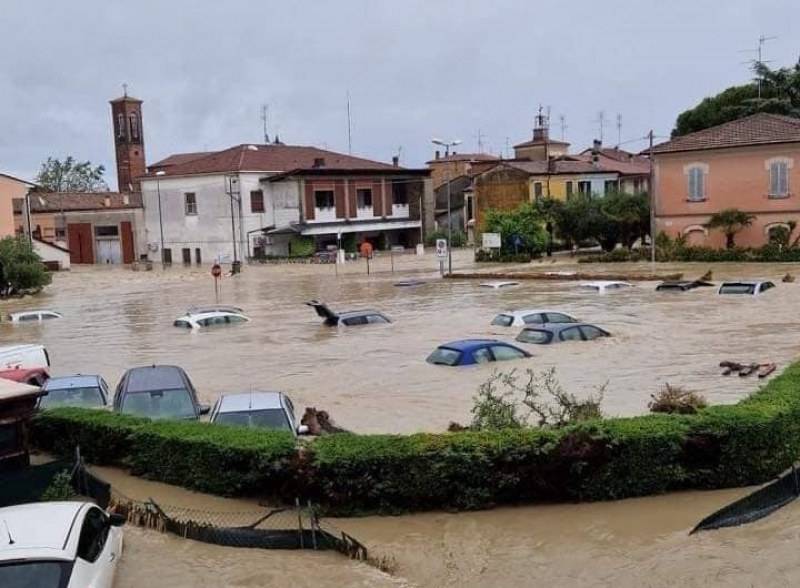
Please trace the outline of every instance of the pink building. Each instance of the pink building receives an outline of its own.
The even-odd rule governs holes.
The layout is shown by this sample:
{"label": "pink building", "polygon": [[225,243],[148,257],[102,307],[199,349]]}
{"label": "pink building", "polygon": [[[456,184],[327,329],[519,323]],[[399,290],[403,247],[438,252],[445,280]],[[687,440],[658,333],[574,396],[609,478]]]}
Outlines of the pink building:
{"label": "pink building", "polygon": [[791,220],[800,221],[800,119],[771,114],[762,113],[677,138],[653,147],[656,232],[664,232],[673,237],[684,234],[691,245],[705,245],[717,248],[725,248],[725,236],[718,230],[709,230],[703,227],[712,214],[728,208],[735,208],[756,215],[754,223],[736,235],[736,245],[759,247],[768,242],[770,230]]}

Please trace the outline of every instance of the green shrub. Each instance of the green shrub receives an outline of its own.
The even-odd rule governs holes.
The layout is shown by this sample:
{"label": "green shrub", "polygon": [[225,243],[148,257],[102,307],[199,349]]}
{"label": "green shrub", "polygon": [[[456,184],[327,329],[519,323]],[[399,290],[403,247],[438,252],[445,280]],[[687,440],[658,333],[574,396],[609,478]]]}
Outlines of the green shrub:
{"label": "green shrub", "polygon": [[40,256],[35,252],[31,243],[25,239],[20,239],[10,236],[0,239],[0,276],[5,282],[0,285],[0,294],[10,287],[10,292],[21,293],[34,292],[51,283],[52,277],[43,264]]}
{"label": "green shrub", "polygon": [[72,485],[72,477],[69,471],[63,470],[55,475],[50,484],[44,491],[39,498],[40,501],[67,501],[73,499],[76,493]]}
{"label": "green shrub", "polygon": [[[427,234],[425,240],[425,244],[428,246],[435,246],[438,239],[448,239],[448,233],[446,228],[434,231]],[[466,246],[467,242],[467,237],[466,233],[457,229],[452,231],[452,247],[457,248]]]}
{"label": "green shrub", "polygon": [[313,255],[316,250],[316,241],[314,236],[303,236],[299,235],[292,238],[289,245],[289,249],[291,257],[305,257]]}
{"label": "green shrub", "polygon": [[502,253],[498,250],[479,249],[475,251],[474,262],[487,262],[510,263],[528,263],[533,259],[530,253],[521,253],[517,254],[509,253]]}

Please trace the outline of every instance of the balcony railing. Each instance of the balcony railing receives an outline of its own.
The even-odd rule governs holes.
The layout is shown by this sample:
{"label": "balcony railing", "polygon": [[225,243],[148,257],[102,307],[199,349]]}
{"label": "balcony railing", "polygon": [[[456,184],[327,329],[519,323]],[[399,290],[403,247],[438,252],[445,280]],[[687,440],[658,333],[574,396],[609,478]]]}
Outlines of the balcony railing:
{"label": "balcony railing", "polygon": [[392,213],[393,217],[404,218],[409,217],[409,204],[396,204],[396,203],[392,205]]}
{"label": "balcony railing", "polygon": [[327,207],[323,208],[315,207],[314,212],[314,217],[313,221],[324,222],[331,222],[337,220],[335,207]]}

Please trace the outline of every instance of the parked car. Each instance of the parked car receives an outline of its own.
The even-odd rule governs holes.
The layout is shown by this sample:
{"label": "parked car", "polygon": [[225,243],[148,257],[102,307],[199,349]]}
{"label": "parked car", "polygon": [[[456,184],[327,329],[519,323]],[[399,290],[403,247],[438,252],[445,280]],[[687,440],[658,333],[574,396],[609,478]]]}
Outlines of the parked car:
{"label": "parked car", "polygon": [[542,344],[547,344],[565,341],[588,341],[610,336],[610,333],[594,325],[583,323],[563,323],[561,324],[546,324],[526,327],[520,332],[516,338],[517,341],[525,343]]}
{"label": "parked car", "polygon": [[131,368],[124,373],[117,387],[113,405],[114,411],[157,419],[170,419],[197,420],[200,415],[209,413],[209,406],[200,404],[195,388],[188,376],[181,367],[169,365],[153,365]]}
{"label": "parked car", "polygon": [[240,313],[224,310],[209,311],[194,313],[188,313],[178,318],[173,322],[173,326],[189,329],[199,329],[205,327],[242,323],[251,321],[248,317]]}
{"label": "parked car", "polygon": [[723,295],[734,294],[757,295],[775,287],[775,283],[768,281],[752,280],[754,281],[731,281],[723,282],[718,290],[718,294]]}
{"label": "parked car", "polygon": [[293,404],[290,398],[281,392],[254,391],[222,395],[216,402],[211,411],[210,421],[214,423],[242,427],[272,429],[289,431],[296,435],[308,433],[308,427],[296,424]]}
{"label": "parked car", "polygon": [[34,386],[41,387],[50,377],[46,368],[38,367],[34,368],[24,368],[5,370],[0,370],[0,378],[9,380]]}
{"label": "parked car", "polygon": [[0,347],[0,370],[7,369],[35,368],[39,367],[46,368],[50,366],[50,360],[49,355],[45,347],[39,344],[22,344]]}
{"label": "parked car", "polygon": [[686,291],[701,287],[713,286],[714,284],[700,280],[694,280],[692,281],[667,281],[663,282],[656,287],[656,291]]}
{"label": "parked car", "polygon": [[225,312],[242,314],[244,313],[243,309],[235,306],[225,305],[199,305],[190,307],[185,314],[196,314],[210,312]]}
{"label": "parked car", "polygon": [[579,322],[578,319],[566,313],[560,311],[545,309],[524,309],[526,310],[507,311],[499,314],[492,320],[491,325],[507,327],[512,326],[521,326],[529,324],[560,323],[574,323]]}
{"label": "parked car", "polygon": [[7,315],[7,320],[11,322],[38,322],[46,320],[62,318],[64,317],[59,313],[51,310],[27,310],[25,311],[14,312]]}
{"label": "parked car", "polygon": [[513,345],[494,339],[467,339],[450,342],[439,346],[425,359],[430,364],[453,366],[459,366],[530,357],[530,353]]}
{"label": "parked car", "polygon": [[512,288],[520,285],[520,282],[516,281],[492,281],[486,282],[480,284],[481,287],[493,289],[503,289]]}
{"label": "parked car", "polygon": [[312,300],[305,304],[314,308],[318,316],[324,319],[324,324],[328,326],[353,326],[369,324],[384,324],[393,322],[388,317],[374,310],[360,310],[335,313],[323,302]]}
{"label": "parked car", "polygon": [[593,281],[591,282],[585,282],[580,284],[580,289],[584,291],[602,293],[616,291],[626,289],[633,287],[633,284],[620,281]]}
{"label": "parked car", "polygon": [[122,515],[109,515],[92,502],[40,502],[0,508],[0,586],[11,588],[112,588],[123,545],[123,534],[120,528],[125,519]]}
{"label": "parked car", "polygon": [[58,406],[97,407],[105,407],[108,403],[108,385],[100,375],[79,375],[53,377],[46,381],[43,387],[44,394],[39,401],[39,408],[50,408]]}

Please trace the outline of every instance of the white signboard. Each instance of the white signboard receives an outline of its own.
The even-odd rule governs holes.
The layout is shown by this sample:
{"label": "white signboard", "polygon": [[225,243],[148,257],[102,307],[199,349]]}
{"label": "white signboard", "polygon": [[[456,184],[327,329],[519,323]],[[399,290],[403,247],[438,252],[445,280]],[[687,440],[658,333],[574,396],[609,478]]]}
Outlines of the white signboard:
{"label": "white signboard", "polygon": [[482,233],[482,242],[483,248],[501,248],[501,233]]}
{"label": "white signboard", "polygon": [[222,264],[231,264],[233,259],[232,260],[232,255],[230,253],[226,253],[220,252],[217,256],[217,263]]}
{"label": "white signboard", "polygon": [[445,258],[447,255],[447,239],[437,239],[436,242],[437,257],[441,258]]}

